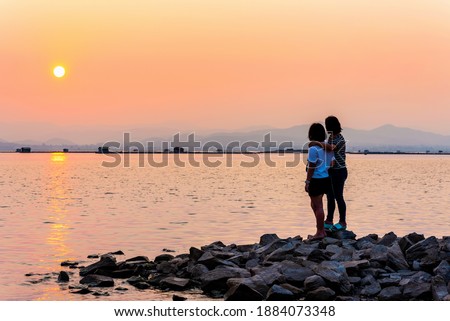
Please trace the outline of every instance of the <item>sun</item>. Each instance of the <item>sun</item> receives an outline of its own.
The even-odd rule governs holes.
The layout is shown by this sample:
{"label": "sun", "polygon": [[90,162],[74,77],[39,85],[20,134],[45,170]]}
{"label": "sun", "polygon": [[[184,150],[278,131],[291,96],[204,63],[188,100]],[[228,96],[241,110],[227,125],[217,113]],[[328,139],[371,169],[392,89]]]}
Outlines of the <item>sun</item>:
{"label": "sun", "polygon": [[55,77],[60,78],[64,76],[65,74],[65,68],[61,66],[57,66],[53,69],[53,73]]}

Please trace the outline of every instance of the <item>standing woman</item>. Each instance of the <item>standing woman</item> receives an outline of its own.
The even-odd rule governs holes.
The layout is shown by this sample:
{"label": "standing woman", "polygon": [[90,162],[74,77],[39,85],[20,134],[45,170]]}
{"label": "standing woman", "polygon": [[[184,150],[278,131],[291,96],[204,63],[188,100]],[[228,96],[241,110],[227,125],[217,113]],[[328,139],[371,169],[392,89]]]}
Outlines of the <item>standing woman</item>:
{"label": "standing woman", "polygon": [[[332,188],[327,192],[327,217],[324,224],[325,228],[336,231],[347,229],[346,216],[346,203],[343,196],[345,182],[348,176],[348,173],[346,165],[346,142],[341,133],[342,129],[340,122],[335,116],[330,116],[325,119],[325,124],[327,131],[330,135],[326,148],[327,150],[331,148],[334,152],[335,163],[329,170],[329,174],[331,179],[331,184]],[[333,219],[336,206],[336,202],[339,210],[339,222],[333,225]]]}
{"label": "standing woman", "polygon": [[[328,170],[333,160],[333,151],[327,152],[324,147],[318,145],[310,146],[308,150],[308,156],[307,175],[305,183],[305,191],[309,194],[311,201],[311,206],[316,219],[316,234],[307,236],[309,240],[318,240],[323,239],[326,235],[324,223],[323,195],[329,192],[331,185]],[[325,144],[326,136],[325,128],[320,123],[313,123],[310,127],[308,135],[310,141],[316,141]]]}

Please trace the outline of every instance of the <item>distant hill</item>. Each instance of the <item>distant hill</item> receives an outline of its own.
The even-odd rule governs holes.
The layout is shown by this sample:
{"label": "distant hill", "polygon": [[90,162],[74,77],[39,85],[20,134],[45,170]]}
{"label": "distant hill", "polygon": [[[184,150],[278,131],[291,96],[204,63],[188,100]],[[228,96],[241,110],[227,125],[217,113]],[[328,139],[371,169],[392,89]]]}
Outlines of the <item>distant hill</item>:
{"label": "distant hill", "polygon": [[[343,134],[347,141],[347,151],[369,150],[374,151],[388,151],[423,152],[427,151],[436,152],[440,150],[450,153],[450,136],[441,135],[409,128],[398,127],[393,125],[386,125],[370,130],[363,130],[344,128]],[[307,136],[309,125],[299,125],[286,128],[273,128],[228,132],[219,132],[206,135],[196,135],[195,138],[203,144],[207,142],[216,142],[222,145],[222,149],[226,150],[226,146],[233,142],[237,142],[241,145],[246,142],[255,142],[261,144],[266,134],[270,133],[272,141],[277,143],[276,149],[284,142],[292,142],[293,148],[298,149],[304,148],[308,140]],[[122,135],[117,130],[109,137],[103,132],[104,141],[83,145],[78,145],[65,138],[50,138],[42,142],[26,140],[18,142],[9,142],[0,139],[0,150],[14,150],[25,145],[30,147],[34,150],[58,150],[62,148],[68,148],[72,150],[96,150],[103,142],[115,140],[122,143]],[[154,143],[154,150],[163,150],[162,142],[173,142],[173,137],[166,132],[158,136],[150,136],[146,139],[139,139],[139,137],[145,137],[143,128],[139,128],[136,133],[130,129],[132,141],[140,141],[146,146],[149,141]],[[185,141],[190,131],[184,131],[180,136],[181,141]],[[153,128],[149,128],[149,132],[154,132]],[[173,147],[169,145],[169,150]]]}

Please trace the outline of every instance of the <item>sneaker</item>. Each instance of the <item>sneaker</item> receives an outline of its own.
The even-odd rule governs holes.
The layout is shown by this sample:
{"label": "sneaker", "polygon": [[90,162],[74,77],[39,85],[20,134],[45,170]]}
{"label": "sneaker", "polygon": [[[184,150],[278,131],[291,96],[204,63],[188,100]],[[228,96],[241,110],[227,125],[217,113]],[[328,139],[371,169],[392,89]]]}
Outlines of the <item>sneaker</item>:
{"label": "sneaker", "polygon": [[345,225],[340,224],[342,223],[338,223],[334,225],[333,225],[332,229],[333,231],[337,231],[346,230],[347,226]]}
{"label": "sneaker", "polygon": [[333,228],[333,224],[331,223],[332,224],[325,222],[324,223],[324,229],[327,230],[332,230]]}

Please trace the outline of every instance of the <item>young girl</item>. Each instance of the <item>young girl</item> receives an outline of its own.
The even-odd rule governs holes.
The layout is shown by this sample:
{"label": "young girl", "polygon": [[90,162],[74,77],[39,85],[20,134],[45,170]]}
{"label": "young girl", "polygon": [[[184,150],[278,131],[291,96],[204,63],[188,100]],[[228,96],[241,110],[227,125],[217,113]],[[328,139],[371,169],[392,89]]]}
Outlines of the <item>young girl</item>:
{"label": "young girl", "polygon": [[[308,152],[308,158],[307,175],[305,183],[305,190],[309,195],[311,200],[311,204],[316,220],[316,234],[307,236],[309,240],[318,240],[323,239],[326,235],[324,227],[323,195],[329,192],[331,186],[331,182],[329,177],[328,170],[332,163],[333,159],[333,152],[328,152],[321,146],[310,146]],[[326,138],[325,128],[320,123],[315,123],[310,126],[308,135],[310,141],[324,142]]]}

